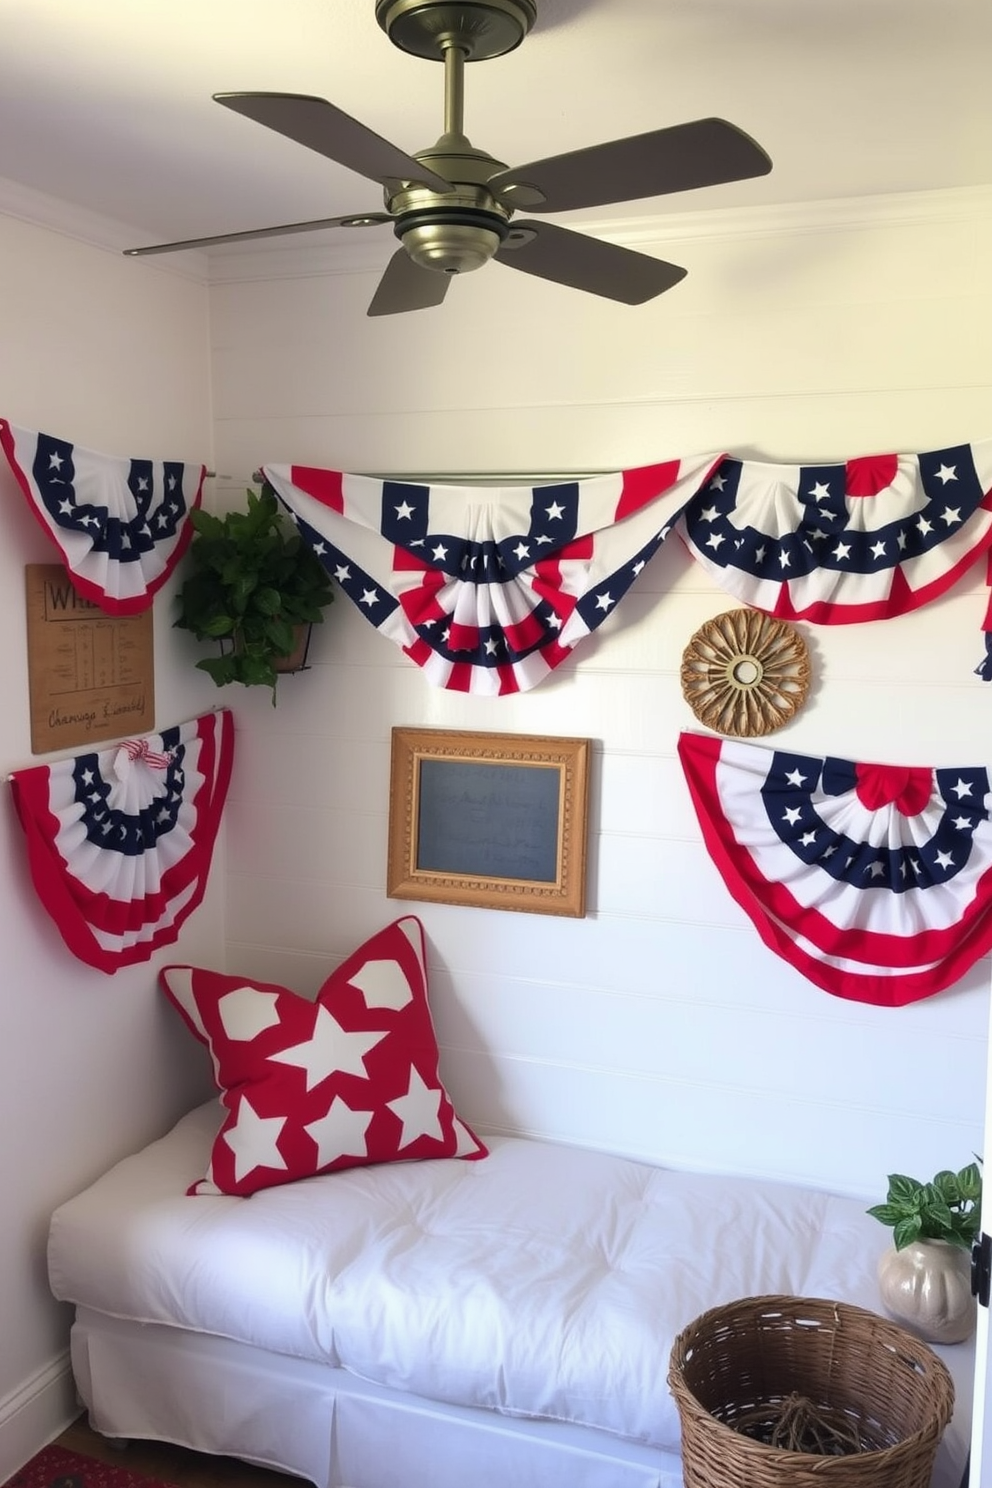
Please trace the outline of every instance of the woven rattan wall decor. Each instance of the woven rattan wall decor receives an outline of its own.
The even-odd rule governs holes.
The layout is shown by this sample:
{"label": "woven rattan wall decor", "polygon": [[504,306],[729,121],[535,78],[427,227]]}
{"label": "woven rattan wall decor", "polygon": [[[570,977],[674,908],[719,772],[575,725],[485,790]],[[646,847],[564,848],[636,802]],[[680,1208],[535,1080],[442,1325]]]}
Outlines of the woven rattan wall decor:
{"label": "woven rattan wall decor", "polygon": [[684,697],[701,723],[721,734],[742,737],[754,737],[770,733],[786,725],[806,701],[811,681],[811,665],[805,641],[795,627],[750,608],[740,608],[719,614],[697,630],[683,652],[680,680]]}

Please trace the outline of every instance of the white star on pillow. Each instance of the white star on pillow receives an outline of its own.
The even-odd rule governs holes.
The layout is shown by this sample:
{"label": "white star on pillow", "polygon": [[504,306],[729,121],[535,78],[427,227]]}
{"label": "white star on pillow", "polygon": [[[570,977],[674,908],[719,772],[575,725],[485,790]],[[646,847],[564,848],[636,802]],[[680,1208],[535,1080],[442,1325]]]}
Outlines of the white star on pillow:
{"label": "white star on pillow", "polygon": [[187,966],[164,967],[159,981],[195,1035],[209,1049],[224,1116],[212,1150],[208,1176],[191,1181],[187,1192],[249,1195],[266,1187],[358,1165],[439,1157],[483,1158],[488,1150],[456,1114],[440,1078],[438,1051],[427,998],[426,958],[422,926],[415,916],[405,916],[376,934],[332,972],[313,1001],[283,987]]}
{"label": "white star on pillow", "polygon": [[312,1038],[284,1050],[272,1054],[269,1058],[282,1063],[297,1066],[306,1071],[306,1090],[311,1090],[335,1073],[349,1073],[364,1078],[367,1074],[365,1055],[385,1037],[384,1033],[347,1032],[323,1006],[317,1010]]}
{"label": "white star on pillow", "polygon": [[286,1123],[285,1117],[262,1118],[258,1115],[246,1097],[242,1097],[237,1108],[235,1123],[224,1132],[224,1140],[234,1155],[236,1178],[240,1181],[259,1167],[268,1167],[284,1171],[287,1163],[278,1150],[277,1141]]}
{"label": "white star on pillow", "polygon": [[425,1084],[415,1067],[411,1066],[407,1093],[386,1103],[402,1123],[403,1129],[399,1144],[400,1149],[407,1147],[419,1137],[424,1136],[439,1138],[442,1133],[439,1111],[443,1091]]}
{"label": "white star on pillow", "polygon": [[370,1110],[352,1110],[340,1097],[336,1097],[328,1109],[327,1114],[315,1121],[306,1125],[305,1129],[318,1146],[318,1163],[321,1168],[326,1168],[335,1160],[346,1155],[361,1158],[367,1158],[368,1148],[366,1134],[374,1113]]}

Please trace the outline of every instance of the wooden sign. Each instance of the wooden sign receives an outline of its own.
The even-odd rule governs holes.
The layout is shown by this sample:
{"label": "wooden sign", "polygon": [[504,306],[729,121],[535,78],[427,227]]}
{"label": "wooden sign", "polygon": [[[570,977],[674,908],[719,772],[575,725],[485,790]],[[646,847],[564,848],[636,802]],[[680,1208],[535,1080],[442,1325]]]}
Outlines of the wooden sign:
{"label": "wooden sign", "polygon": [[154,677],[153,620],[151,608],[137,615],[113,616],[79,595],[62,565],[26,565],[27,631],[32,752],[37,754],[147,733],[154,728]]}

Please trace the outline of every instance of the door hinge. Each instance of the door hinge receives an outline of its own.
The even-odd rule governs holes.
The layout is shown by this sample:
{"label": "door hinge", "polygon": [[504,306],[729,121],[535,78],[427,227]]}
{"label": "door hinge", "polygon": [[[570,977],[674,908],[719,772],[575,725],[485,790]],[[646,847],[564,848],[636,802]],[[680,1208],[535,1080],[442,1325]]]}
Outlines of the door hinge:
{"label": "door hinge", "polygon": [[989,1307],[992,1288],[992,1238],[983,1231],[973,1246],[971,1254],[971,1290],[981,1306]]}

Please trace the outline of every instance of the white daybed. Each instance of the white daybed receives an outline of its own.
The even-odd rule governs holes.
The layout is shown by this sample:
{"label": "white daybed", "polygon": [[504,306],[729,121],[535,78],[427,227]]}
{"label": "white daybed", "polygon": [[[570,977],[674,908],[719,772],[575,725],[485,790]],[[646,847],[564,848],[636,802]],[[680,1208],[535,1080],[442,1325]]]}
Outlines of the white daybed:
{"label": "white daybed", "polygon": [[[247,1198],[185,1193],[204,1169],[223,1112],[213,1101],[189,1113],[168,1135],[120,1164],[54,1214],[48,1260],[55,1297],[76,1305],[71,1356],[79,1392],[96,1430],[114,1437],[159,1439],[275,1467],[334,1488],[680,1488],[679,1421],[665,1379],[675,1333],[706,1309],[737,1297],[771,1293],[837,1298],[880,1311],[874,1265],[888,1237],[859,1201],[783,1184],[669,1171],[594,1152],[518,1138],[485,1137],[491,1154],[480,1161],[434,1160],[356,1168],[267,1189]],[[969,1447],[973,1362],[970,1344],[937,1349],[955,1377],[957,1407],[938,1452],[934,1488],[959,1488]]]}

